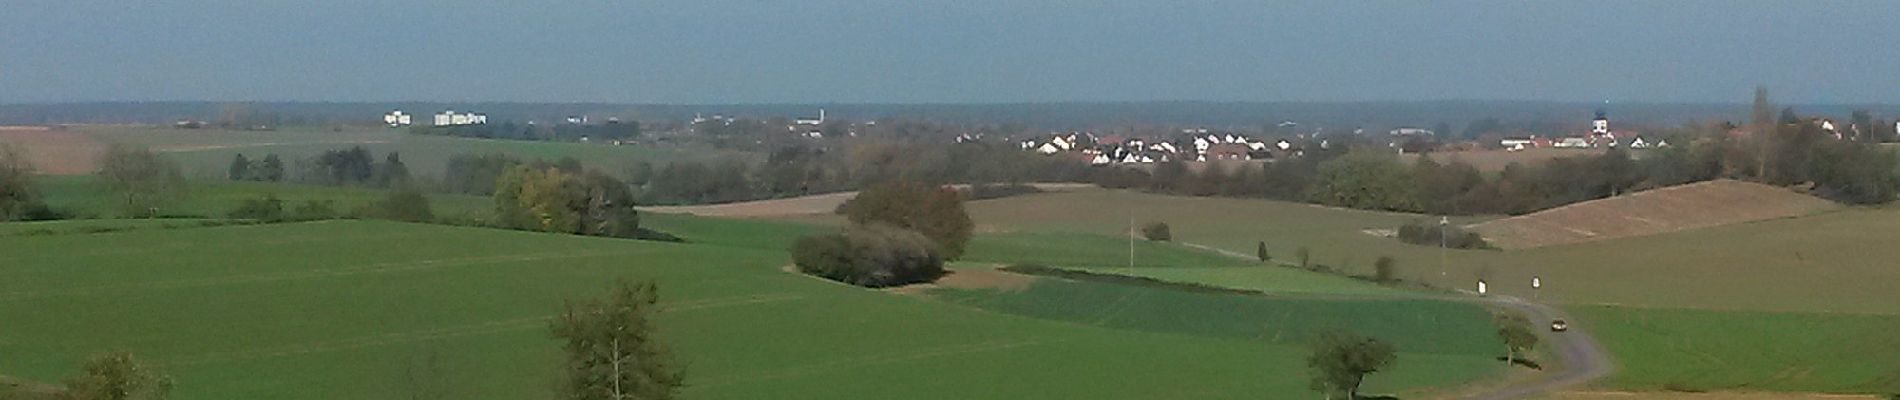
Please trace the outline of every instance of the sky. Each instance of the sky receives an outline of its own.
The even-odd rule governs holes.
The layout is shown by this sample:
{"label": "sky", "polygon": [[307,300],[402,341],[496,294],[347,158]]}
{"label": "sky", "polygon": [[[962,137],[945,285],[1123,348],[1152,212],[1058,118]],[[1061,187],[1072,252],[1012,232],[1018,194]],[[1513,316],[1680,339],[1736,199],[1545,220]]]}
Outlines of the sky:
{"label": "sky", "polygon": [[224,101],[487,101],[706,104],[761,103],[969,103],[1174,100],[1351,102],[1355,101],[1518,100],[1594,102],[1749,102],[1755,85],[1766,85],[1779,103],[1900,103],[1900,1],[1335,1],[749,0],[634,1],[630,0],[447,1],[443,0],[193,1],[0,0],[0,103],[177,100]]}

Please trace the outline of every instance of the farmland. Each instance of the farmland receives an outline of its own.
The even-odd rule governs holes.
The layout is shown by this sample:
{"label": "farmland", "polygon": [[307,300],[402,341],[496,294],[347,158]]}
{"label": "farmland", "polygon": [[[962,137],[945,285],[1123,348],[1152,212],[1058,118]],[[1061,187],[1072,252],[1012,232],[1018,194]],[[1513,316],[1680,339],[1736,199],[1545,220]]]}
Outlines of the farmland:
{"label": "farmland", "polygon": [[[1879,246],[1874,238],[1900,236],[1900,209],[1852,208],[1795,217],[1522,250],[1446,250],[1444,278],[1439,277],[1440,249],[1406,244],[1362,232],[1429,217],[1326,208],[1269,201],[1174,197],[1110,191],[1083,191],[981,201],[969,205],[982,229],[1009,232],[1090,232],[1104,236],[1127,232],[1127,217],[1170,222],[1176,239],[1248,255],[1263,240],[1277,260],[1290,261],[1299,247],[1309,248],[1314,262],[1368,275],[1371,257],[1394,256],[1405,279],[1461,288],[1483,275],[1495,292],[1563,304],[1615,355],[1624,372],[1601,384],[1612,389],[1777,390],[1861,393],[1887,391],[1900,366],[1886,361],[1900,356],[1900,348],[1884,338],[1900,318],[1888,283],[1900,280],[1900,273],[1885,261],[1900,257],[1891,246]],[[1137,275],[1234,287],[1271,287],[1276,280],[1247,276],[1244,269],[1137,269]],[[1533,275],[1541,277],[1545,288],[1534,294],[1527,285]]]}
{"label": "farmland", "polygon": [[1649,190],[1612,198],[1582,202],[1530,214],[1489,221],[1471,226],[1471,230],[1481,234],[1496,247],[1516,249],[1565,244],[1622,237],[1632,237],[1770,219],[1802,216],[1839,208],[1836,203],[1773,186],[1723,179]]}
{"label": "farmland", "polygon": [[83,174],[96,170],[92,164],[103,152],[103,146],[99,143],[83,133],[62,130],[56,131],[41,127],[10,127],[0,126],[0,143],[13,144],[27,150],[28,160],[39,169],[40,173],[55,174]]}
{"label": "farmland", "polygon": [[[1045,277],[1009,289],[947,286],[916,296],[851,288],[782,272],[790,239],[837,223],[829,214],[738,220],[646,213],[646,225],[688,238],[686,245],[364,221],[228,226],[197,220],[93,220],[0,224],[7,283],[0,283],[0,318],[30,322],[28,330],[0,332],[0,372],[39,381],[56,381],[88,354],[108,348],[127,348],[176,372],[183,397],[280,397],[286,389],[314,398],[399,396],[446,386],[499,398],[544,394],[549,368],[519,368],[555,362],[543,320],[562,300],[587,295],[615,277],[658,278],[666,305],[662,331],[690,365],[688,396],[698,398],[750,398],[793,392],[820,398],[878,397],[872,390],[841,384],[869,377],[931,390],[919,398],[1010,397],[1060,388],[1064,397],[1234,396],[1257,393],[1304,393],[1303,343],[1317,332],[1340,327],[1392,340],[1405,352],[1399,367],[1370,381],[1374,391],[1427,395],[1501,372],[1482,308],[1347,278],[1273,266],[1176,243],[1127,240],[1130,222],[1169,222],[1178,242],[1249,255],[1264,241],[1275,261],[1296,263],[1301,248],[1317,263],[1352,274],[1369,274],[1374,257],[1394,256],[1405,280],[1458,288],[1482,275],[1497,292],[1562,304],[1612,352],[1624,372],[1598,384],[1602,390],[1780,390],[1863,393],[1882,390],[1900,370],[1882,361],[1900,355],[1900,345],[1867,339],[1900,323],[1884,284],[1900,276],[1876,260],[1898,257],[1864,239],[1900,235],[1900,209],[1850,208],[1796,217],[1517,250],[1446,250],[1424,247],[1366,233],[1432,217],[1257,200],[1166,196],[1087,188],[968,203],[978,231],[960,268],[1036,264],[1265,291],[1267,296],[1200,293]],[[242,200],[270,192],[289,202],[329,200],[342,211],[382,195],[371,189],[201,180],[171,210],[180,215],[221,216]],[[110,197],[86,177],[43,178],[49,204],[82,213],[112,215]],[[438,214],[481,217],[493,207],[486,197],[431,195]],[[1146,373],[1168,384],[1147,386],[1100,377]],[[1519,286],[1532,275],[1547,282],[1540,294]],[[432,371],[432,384],[411,378],[417,370]],[[1485,222],[1480,218],[1453,218],[1459,225]],[[272,319],[297,314],[299,324]]]}
{"label": "farmland", "polygon": [[[563,300],[589,294],[616,278],[652,278],[662,284],[661,334],[689,365],[687,397],[702,398],[885,398],[890,394],[879,387],[846,384],[870,379],[906,387],[910,398],[1033,397],[1224,397],[1305,392],[1302,337],[1322,328],[1304,321],[1321,321],[1412,344],[1428,342],[1374,321],[1419,312],[1407,327],[1453,341],[1405,350],[1400,366],[1370,382],[1377,390],[1402,391],[1454,385],[1496,373],[1490,337],[1468,321],[1484,314],[1472,306],[1416,304],[1381,313],[1299,312],[1325,302],[1175,295],[1164,290],[1055,283],[1019,293],[1027,299],[972,292],[948,301],[852,288],[781,272],[789,240],[812,227],[794,224],[651,215],[648,225],[689,238],[687,245],[492,230],[362,221],[161,229],[10,237],[0,242],[8,279],[0,283],[0,319],[19,322],[0,334],[0,370],[35,381],[52,381],[71,373],[83,356],[110,348],[130,350],[173,371],[182,398],[377,398],[436,392],[462,398],[523,398],[545,393],[557,352],[543,322]],[[1292,318],[1268,331],[1235,324],[1190,330],[1155,329],[1156,323],[1224,304],[1243,304],[1249,319]],[[1035,297],[1112,317],[1113,324],[1078,324],[1071,315],[1042,315],[1002,305],[1040,303]],[[1118,310],[1108,306],[1133,295],[1167,299]],[[1460,317],[1436,322],[1422,315],[1447,311]],[[990,251],[993,262],[1013,261],[1011,251]],[[1073,246],[1093,246],[1099,239],[1078,239]]]}

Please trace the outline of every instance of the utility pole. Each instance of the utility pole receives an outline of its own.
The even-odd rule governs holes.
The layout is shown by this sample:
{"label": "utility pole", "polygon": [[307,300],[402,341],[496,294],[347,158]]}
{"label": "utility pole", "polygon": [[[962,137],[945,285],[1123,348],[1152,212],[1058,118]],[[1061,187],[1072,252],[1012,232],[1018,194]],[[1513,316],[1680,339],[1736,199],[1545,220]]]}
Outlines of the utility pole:
{"label": "utility pole", "polygon": [[1440,268],[1441,272],[1441,282],[1445,281],[1448,277],[1446,255],[1446,229],[1449,222],[1447,216],[1441,216],[1440,227],[1440,252],[1441,264]]}
{"label": "utility pole", "polygon": [[1135,226],[1133,209],[1131,208],[1129,212],[1128,249],[1129,258],[1128,259],[1128,265],[1129,271],[1132,275],[1135,267],[1135,237],[1138,233]]}

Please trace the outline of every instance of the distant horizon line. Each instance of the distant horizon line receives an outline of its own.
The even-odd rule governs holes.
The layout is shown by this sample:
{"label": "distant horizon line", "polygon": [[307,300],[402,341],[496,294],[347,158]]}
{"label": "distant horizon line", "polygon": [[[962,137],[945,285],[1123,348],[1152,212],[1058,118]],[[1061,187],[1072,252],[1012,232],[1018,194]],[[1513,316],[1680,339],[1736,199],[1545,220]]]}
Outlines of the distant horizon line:
{"label": "distant horizon line", "polygon": [[[978,101],[962,102],[948,101],[914,102],[897,101],[883,102],[811,101],[803,102],[675,102],[558,101],[510,100],[97,100],[0,102],[0,106],[44,106],[106,104],[180,104],[191,103],[214,104],[414,104],[498,104],[648,106],[681,107],[700,106],[1000,106],[1025,105],[1123,105],[1146,104],[1279,104],[1302,105],[1409,104],[1450,103],[1497,103],[1612,106],[1623,105],[1719,106],[1750,105],[1752,101],[1624,101],[1601,102],[1593,101],[1453,98],[1449,99],[1389,100],[1071,100],[1049,101]],[[1784,102],[1774,101],[1775,105],[1827,106],[1831,107],[1864,106],[1897,107],[1900,102]]]}

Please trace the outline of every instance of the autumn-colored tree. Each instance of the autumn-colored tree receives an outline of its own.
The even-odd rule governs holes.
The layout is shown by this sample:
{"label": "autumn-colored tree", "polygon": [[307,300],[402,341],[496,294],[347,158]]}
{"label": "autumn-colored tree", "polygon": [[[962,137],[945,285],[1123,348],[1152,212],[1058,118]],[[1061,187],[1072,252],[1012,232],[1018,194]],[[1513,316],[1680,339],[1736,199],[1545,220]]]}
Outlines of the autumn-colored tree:
{"label": "autumn-colored tree", "polygon": [[940,253],[945,260],[953,260],[961,255],[973,232],[974,224],[964,208],[962,195],[954,189],[904,181],[891,181],[868,187],[839,209],[852,223],[863,225],[883,224],[918,232],[929,238],[939,246]]}

